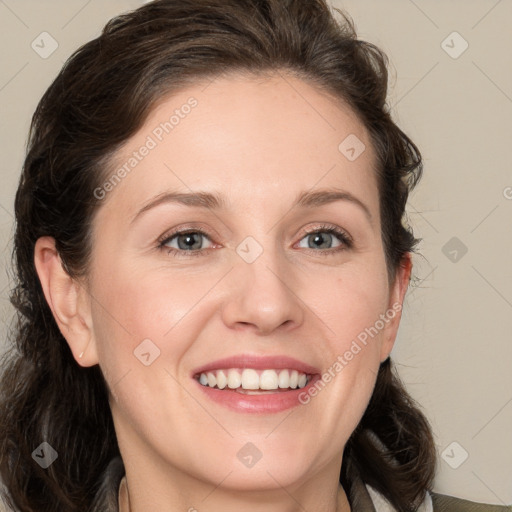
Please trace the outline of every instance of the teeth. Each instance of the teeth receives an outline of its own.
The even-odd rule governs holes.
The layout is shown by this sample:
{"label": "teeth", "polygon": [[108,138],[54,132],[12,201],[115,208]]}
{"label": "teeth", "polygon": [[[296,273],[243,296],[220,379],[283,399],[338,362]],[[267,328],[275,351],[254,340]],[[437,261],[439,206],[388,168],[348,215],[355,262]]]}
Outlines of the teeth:
{"label": "teeth", "polygon": [[289,386],[289,374],[288,370],[282,370],[279,375],[278,382],[279,388],[288,388]]}
{"label": "teeth", "polygon": [[273,390],[278,388],[278,381],[279,379],[276,371],[272,370],[264,370],[259,378],[259,388],[266,390]]}
{"label": "teeth", "polygon": [[231,389],[235,389],[241,386],[242,382],[240,373],[236,370],[231,368],[228,372],[228,387]]}
{"label": "teeth", "polygon": [[230,389],[255,390],[265,390],[290,389],[302,388],[306,386],[310,379],[307,375],[296,370],[283,369],[283,370],[266,369],[262,371],[247,368],[242,370],[238,369],[226,369],[201,373],[199,377],[199,382],[204,386],[221,389],[228,387]]}
{"label": "teeth", "polygon": [[242,389],[249,389],[254,390],[259,389],[259,378],[258,374],[255,370],[251,369],[244,369],[242,373]]}
{"label": "teeth", "polygon": [[218,388],[220,389],[224,389],[228,383],[228,380],[225,373],[221,370],[216,373],[216,383]]}
{"label": "teeth", "polygon": [[289,384],[291,388],[296,388],[298,384],[298,372],[295,370],[293,370],[290,375],[290,379],[289,380],[290,384]]}

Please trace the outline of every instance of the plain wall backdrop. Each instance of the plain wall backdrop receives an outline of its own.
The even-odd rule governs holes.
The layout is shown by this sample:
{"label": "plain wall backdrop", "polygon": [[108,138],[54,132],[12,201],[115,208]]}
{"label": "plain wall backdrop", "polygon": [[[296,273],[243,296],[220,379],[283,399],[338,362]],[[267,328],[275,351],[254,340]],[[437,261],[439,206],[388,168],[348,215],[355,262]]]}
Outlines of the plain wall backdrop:
{"label": "plain wall backdrop", "polygon": [[[347,11],[354,20],[360,38],[374,43],[386,52],[391,61],[389,101],[396,121],[420,148],[424,158],[424,176],[408,205],[409,222],[422,242],[413,261],[416,280],[408,292],[399,336],[392,354],[407,387],[423,407],[433,427],[440,461],[434,490],[478,501],[500,504],[512,504],[512,172],[510,154],[512,131],[512,0],[386,0],[332,0],[332,4]],[[13,201],[20,173],[31,116],[39,100],[70,54],[85,42],[98,35],[105,22],[117,13],[140,6],[141,0],[0,0],[0,81],[1,129],[0,247],[4,270],[0,276],[0,349],[4,346],[13,311],[9,303],[11,242],[13,231]]]}

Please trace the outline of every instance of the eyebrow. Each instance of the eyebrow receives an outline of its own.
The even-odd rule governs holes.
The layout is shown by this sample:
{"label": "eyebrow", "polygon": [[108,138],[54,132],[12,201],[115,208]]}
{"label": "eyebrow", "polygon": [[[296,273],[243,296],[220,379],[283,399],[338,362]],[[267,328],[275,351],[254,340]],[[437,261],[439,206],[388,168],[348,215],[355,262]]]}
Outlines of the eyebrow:
{"label": "eyebrow", "polygon": [[132,219],[130,223],[133,223],[146,212],[154,208],[163,204],[174,203],[182,204],[191,207],[198,207],[206,209],[226,209],[226,202],[218,195],[210,193],[197,191],[192,193],[168,192],[159,194],[143,206]]}
{"label": "eyebrow", "polygon": [[339,200],[351,202],[353,204],[357,205],[364,213],[370,222],[372,222],[372,215],[368,206],[355,196],[347,191],[344,191],[332,189],[327,189],[325,190],[321,190],[314,192],[305,192],[301,193],[296,201],[295,205],[300,207],[309,208],[322,206]]}
{"label": "eyebrow", "polygon": [[[175,203],[193,207],[216,210],[223,209],[227,209],[227,204],[223,197],[219,195],[207,192],[198,191],[193,193],[173,192],[166,192],[158,195],[145,204],[133,217],[130,223],[131,225],[146,212],[154,208],[163,204]],[[309,191],[300,193],[294,202],[293,207],[312,208],[318,207],[338,201],[347,201],[358,206],[364,213],[370,222],[372,222],[372,214],[366,204],[349,192],[335,189],[325,189],[313,192]]]}

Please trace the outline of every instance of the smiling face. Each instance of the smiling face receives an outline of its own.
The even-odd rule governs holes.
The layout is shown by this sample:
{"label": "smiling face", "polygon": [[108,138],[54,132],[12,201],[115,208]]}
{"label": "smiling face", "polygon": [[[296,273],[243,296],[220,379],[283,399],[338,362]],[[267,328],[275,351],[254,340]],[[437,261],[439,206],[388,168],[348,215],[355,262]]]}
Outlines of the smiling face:
{"label": "smiling face", "polygon": [[[395,337],[408,271],[400,268],[395,283],[389,283],[382,239],[374,155],[368,133],[349,108],[295,77],[283,75],[258,80],[235,75],[187,89],[161,101],[135,136],[117,153],[115,165],[96,195],[105,198],[94,219],[92,255],[88,285],[92,340],[85,360],[92,365],[96,356],[112,391],[111,406],[126,471],[155,476],[160,471],[174,474],[175,480],[194,479],[216,485],[228,475],[222,487],[234,489],[276,488],[301,483],[315,475],[339,474],[343,447],[363,414],[373,389],[379,365],[388,355]],[[240,385],[253,391],[232,390]]]}

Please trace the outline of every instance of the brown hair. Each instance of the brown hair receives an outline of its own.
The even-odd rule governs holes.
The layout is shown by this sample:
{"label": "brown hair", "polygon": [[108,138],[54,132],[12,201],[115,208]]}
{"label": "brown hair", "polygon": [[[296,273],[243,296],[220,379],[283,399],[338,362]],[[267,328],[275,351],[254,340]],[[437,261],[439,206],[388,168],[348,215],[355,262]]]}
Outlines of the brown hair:
{"label": "brown hair", "polygon": [[[76,364],[46,302],[33,262],[35,241],[43,235],[54,237],[63,264],[72,277],[86,276],[91,246],[90,232],[93,215],[99,206],[93,192],[104,180],[110,159],[120,146],[140,128],[155,103],[162,96],[201,79],[236,72],[258,75],[283,70],[293,73],[349,104],[369,131],[376,152],[383,239],[389,273],[393,277],[405,254],[413,250],[418,240],[402,224],[408,193],[421,176],[422,166],[419,150],[392,120],[386,103],[387,87],[387,58],[375,45],[357,39],[354,26],[345,14],[338,21],[324,0],[158,0],[109,21],[100,36],[81,47],[70,57],[39,103],[32,120],[26,157],[15,201],[16,231],[13,245],[17,285],[10,296],[17,313],[12,350],[4,362],[0,398],[0,470],[10,505],[21,511],[88,511],[108,463],[119,451],[108,402],[108,390],[99,366],[83,368]],[[346,445],[340,479],[347,490],[356,473],[381,493],[401,512],[415,510],[432,481],[435,465],[434,443],[429,425],[396,376],[389,359],[381,365],[375,389],[363,418]],[[43,471],[30,455],[43,440],[58,448],[59,460]]]}

